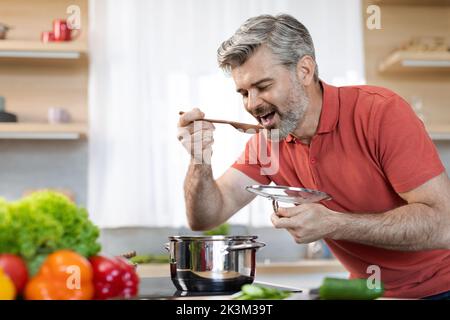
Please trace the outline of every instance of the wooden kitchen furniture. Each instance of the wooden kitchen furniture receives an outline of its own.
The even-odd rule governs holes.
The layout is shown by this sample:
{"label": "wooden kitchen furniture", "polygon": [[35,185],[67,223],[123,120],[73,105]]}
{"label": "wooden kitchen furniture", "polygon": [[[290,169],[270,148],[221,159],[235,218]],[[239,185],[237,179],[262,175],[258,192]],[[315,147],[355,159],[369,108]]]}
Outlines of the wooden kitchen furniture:
{"label": "wooden kitchen furniture", "polygon": [[[89,71],[88,52],[88,0],[1,0],[0,5],[0,21],[12,27],[8,33],[6,40],[0,40],[0,96],[6,97],[6,111],[16,114],[19,119],[19,123],[0,123],[0,139],[78,139],[86,137],[88,129],[88,75]],[[43,31],[51,30],[53,19],[66,19],[69,15],[67,8],[72,5],[80,7],[81,19],[81,36],[72,42],[60,42],[42,43],[40,38]],[[71,123],[49,124],[47,120],[48,109],[52,107],[61,107],[69,112],[72,119]]]}

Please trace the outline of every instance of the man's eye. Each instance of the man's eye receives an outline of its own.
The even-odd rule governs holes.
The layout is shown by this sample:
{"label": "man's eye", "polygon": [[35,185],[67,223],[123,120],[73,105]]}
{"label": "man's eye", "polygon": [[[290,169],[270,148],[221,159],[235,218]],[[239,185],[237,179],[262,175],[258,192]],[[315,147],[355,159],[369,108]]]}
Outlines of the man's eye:
{"label": "man's eye", "polygon": [[259,87],[258,89],[259,91],[263,91],[269,88],[271,85],[267,85],[265,86]]}

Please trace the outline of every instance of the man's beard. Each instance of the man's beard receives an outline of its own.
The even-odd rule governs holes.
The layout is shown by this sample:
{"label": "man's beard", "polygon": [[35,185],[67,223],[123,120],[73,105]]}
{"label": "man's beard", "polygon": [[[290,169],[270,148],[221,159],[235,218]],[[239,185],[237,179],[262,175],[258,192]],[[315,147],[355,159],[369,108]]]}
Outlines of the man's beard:
{"label": "man's beard", "polygon": [[296,129],[300,125],[303,120],[307,107],[309,103],[309,98],[306,93],[304,86],[300,83],[295,75],[293,81],[293,86],[291,90],[286,104],[285,110],[282,114],[276,107],[276,112],[280,119],[280,123],[279,128],[274,128],[266,131],[267,133],[267,137],[271,140],[277,142],[285,138]]}

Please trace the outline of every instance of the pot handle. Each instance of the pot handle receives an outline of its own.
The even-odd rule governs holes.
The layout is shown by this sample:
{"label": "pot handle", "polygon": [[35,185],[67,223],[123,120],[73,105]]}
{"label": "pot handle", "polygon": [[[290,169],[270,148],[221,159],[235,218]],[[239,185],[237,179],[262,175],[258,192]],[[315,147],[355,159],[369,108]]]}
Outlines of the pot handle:
{"label": "pot handle", "polygon": [[250,243],[235,245],[228,246],[224,248],[224,251],[228,251],[228,252],[232,251],[236,251],[250,249],[258,249],[263,247],[267,244],[260,242],[253,242],[251,243]]}
{"label": "pot handle", "polygon": [[169,253],[170,259],[170,263],[176,263],[176,262],[171,253],[170,243],[168,243],[170,242],[166,243],[165,242],[164,247],[170,254]]}

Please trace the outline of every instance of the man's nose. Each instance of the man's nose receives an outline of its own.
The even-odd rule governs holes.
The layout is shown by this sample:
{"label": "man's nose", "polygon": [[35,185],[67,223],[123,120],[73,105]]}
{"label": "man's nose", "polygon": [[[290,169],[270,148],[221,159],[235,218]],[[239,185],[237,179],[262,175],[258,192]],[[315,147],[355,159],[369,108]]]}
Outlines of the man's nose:
{"label": "man's nose", "polygon": [[247,110],[253,110],[259,106],[260,104],[261,106],[262,101],[259,96],[257,92],[253,90],[252,90],[248,92],[247,106]]}

